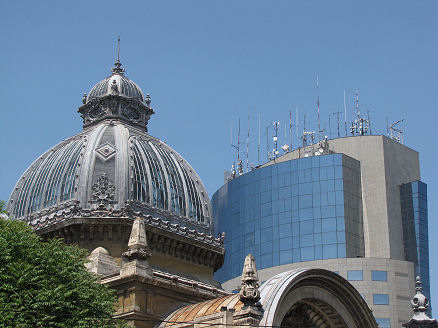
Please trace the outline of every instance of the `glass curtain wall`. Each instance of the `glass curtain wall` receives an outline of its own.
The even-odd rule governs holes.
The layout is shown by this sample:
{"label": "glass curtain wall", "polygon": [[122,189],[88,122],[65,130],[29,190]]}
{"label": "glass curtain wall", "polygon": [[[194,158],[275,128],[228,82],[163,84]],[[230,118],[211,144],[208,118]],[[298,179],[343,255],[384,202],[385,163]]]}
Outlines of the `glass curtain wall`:
{"label": "glass curtain wall", "polygon": [[326,259],[363,256],[363,239],[360,203],[360,166],[358,161],[342,154],[330,154],[307,158],[303,158],[274,164],[251,171],[227,183],[213,195],[212,202],[216,233],[226,231],[226,256],[224,265],[216,274],[216,278],[222,283],[241,274],[241,264],[248,253],[255,255],[258,270],[290,263]]}

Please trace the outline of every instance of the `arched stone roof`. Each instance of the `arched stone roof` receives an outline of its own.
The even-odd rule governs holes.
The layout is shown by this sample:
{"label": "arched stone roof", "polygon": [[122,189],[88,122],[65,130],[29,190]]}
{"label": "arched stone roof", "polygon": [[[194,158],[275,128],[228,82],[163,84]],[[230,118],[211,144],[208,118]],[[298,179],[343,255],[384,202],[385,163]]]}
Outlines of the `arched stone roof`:
{"label": "arched stone roof", "polygon": [[186,322],[190,322],[198,318],[212,314],[221,312],[225,308],[230,309],[234,309],[238,311],[243,307],[243,303],[239,299],[239,294],[233,294],[195,304],[183,307],[177,310],[168,316],[160,327],[168,327],[177,324]]}
{"label": "arched stone roof", "polygon": [[306,311],[313,311],[313,314],[319,316],[321,321],[330,320],[330,327],[340,327],[361,328],[378,327],[367,304],[355,288],[346,280],[339,275],[330,271],[323,269],[299,269],[281,273],[269,279],[261,286],[260,291],[261,298],[260,302],[264,311],[263,318],[261,319],[260,326],[280,326],[294,305],[297,305],[296,311],[302,311],[297,307],[307,307]]}
{"label": "arched stone roof", "polygon": [[[377,326],[371,311],[361,296],[351,284],[339,275],[324,269],[300,269],[281,273],[267,280],[260,288],[260,304],[258,308],[263,314],[258,327],[276,327],[285,326],[300,327],[299,320],[314,327],[351,328],[372,328]],[[173,312],[161,323],[160,327],[183,326],[208,321],[212,314],[230,310],[234,316],[241,316],[238,311],[245,310],[243,303],[239,300],[240,294],[235,294],[183,307]]]}

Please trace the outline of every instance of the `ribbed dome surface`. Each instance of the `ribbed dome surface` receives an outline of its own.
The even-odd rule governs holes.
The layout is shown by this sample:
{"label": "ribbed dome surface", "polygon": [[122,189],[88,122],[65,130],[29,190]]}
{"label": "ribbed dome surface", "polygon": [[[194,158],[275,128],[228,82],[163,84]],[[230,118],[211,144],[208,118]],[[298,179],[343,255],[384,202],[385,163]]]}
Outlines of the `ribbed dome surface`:
{"label": "ribbed dome surface", "polygon": [[13,219],[30,220],[39,213],[55,206],[60,206],[68,200],[76,200],[83,209],[96,208],[103,200],[109,208],[119,209],[125,206],[127,201],[139,210],[157,217],[163,216],[172,221],[189,222],[193,225],[206,227],[210,225],[210,202],[206,191],[199,177],[188,163],[178,153],[161,141],[136,128],[124,123],[107,121],[96,125],[60,143],[45,153],[28,168],[16,185],[7,207]]}
{"label": "ribbed dome surface", "polygon": [[134,82],[123,75],[124,74],[115,73],[114,74],[96,84],[90,91],[87,98],[87,103],[94,99],[102,97],[106,95],[115,94],[127,97],[136,99],[144,103],[145,101],[144,95],[142,91],[138,85]]}

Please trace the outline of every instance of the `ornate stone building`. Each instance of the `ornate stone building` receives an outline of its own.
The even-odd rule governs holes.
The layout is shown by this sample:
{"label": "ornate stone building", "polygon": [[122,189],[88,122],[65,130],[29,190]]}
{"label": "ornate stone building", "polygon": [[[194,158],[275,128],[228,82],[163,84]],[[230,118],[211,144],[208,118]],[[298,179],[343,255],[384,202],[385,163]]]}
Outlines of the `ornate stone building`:
{"label": "ornate stone building", "polygon": [[[212,237],[211,210],[209,198],[200,178],[186,160],[162,141],[149,135],[147,129],[149,118],[154,113],[149,95],[145,96],[139,86],[125,76],[121,63],[117,60],[109,77],[96,84],[83,99],[78,111],[83,119],[83,132],[61,142],[40,156],[25,172],[17,183],[11,195],[7,208],[11,218],[26,221],[44,238],[61,237],[68,243],[74,243],[90,251],[89,271],[102,275],[102,281],[118,291],[119,305],[116,316],[129,320],[137,327],[154,326],[163,314],[181,305],[210,299],[226,294],[213,279],[213,273],[222,265],[224,258],[224,237]],[[133,222],[138,222],[137,233],[138,240],[130,238]],[[145,248],[147,238],[150,246]]]}
{"label": "ornate stone building", "polygon": [[244,263],[239,294],[226,293],[213,278],[214,272],[221,268],[225,258],[224,234],[214,238],[210,202],[202,181],[187,161],[165,143],[149,135],[147,129],[149,119],[154,112],[149,94],[145,96],[139,87],[125,76],[121,63],[117,60],[109,77],[96,84],[83,98],[83,103],[78,110],[83,119],[83,132],[61,142],[43,154],[26,170],[17,183],[10,197],[7,208],[12,219],[26,221],[37,233],[45,238],[57,236],[90,251],[88,270],[101,276],[101,283],[106,284],[116,291],[118,298],[116,317],[136,327],[186,327],[225,326],[266,327],[378,327],[371,311],[362,297],[350,283],[339,275],[324,269],[299,269],[280,273],[267,280],[260,288],[254,255],[247,256]]}

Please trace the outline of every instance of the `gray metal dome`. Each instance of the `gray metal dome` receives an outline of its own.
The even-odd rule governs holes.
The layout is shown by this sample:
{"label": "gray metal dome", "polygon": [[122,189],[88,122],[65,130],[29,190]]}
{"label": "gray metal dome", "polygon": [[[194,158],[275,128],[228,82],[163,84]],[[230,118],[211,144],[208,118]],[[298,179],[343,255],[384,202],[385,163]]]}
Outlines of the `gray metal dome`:
{"label": "gray metal dome", "polygon": [[136,210],[157,217],[162,217],[171,222],[193,227],[210,227],[210,202],[206,191],[199,177],[186,160],[165,143],[124,122],[104,121],[85,130],[81,133],[60,143],[39,157],[25,172],[19,180],[8,203],[8,210],[12,218],[29,221],[69,207],[74,203],[83,209],[94,209],[104,205],[115,210],[123,208],[127,203]]}
{"label": "gray metal dome", "polygon": [[122,72],[115,72],[110,76],[96,84],[90,91],[86,100],[86,103],[98,98],[102,97],[106,95],[114,94],[116,91],[119,95],[135,99],[145,104],[145,98],[143,93],[139,86],[134,82],[123,75]]}

